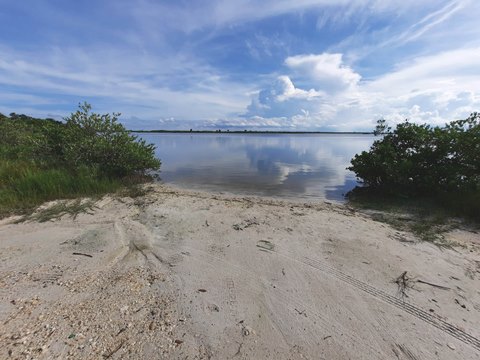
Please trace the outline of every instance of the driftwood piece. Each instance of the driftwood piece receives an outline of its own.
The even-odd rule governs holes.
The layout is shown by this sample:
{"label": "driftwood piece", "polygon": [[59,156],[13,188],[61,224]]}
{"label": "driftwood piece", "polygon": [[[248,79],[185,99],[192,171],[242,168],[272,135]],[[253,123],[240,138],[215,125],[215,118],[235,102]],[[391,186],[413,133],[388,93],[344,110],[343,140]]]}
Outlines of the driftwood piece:
{"label": "driftwood piece", "polygon": [[88,257],[92,258],[93,256],[88,254],[76,252],[74,252],[73,255],[76,255]]}

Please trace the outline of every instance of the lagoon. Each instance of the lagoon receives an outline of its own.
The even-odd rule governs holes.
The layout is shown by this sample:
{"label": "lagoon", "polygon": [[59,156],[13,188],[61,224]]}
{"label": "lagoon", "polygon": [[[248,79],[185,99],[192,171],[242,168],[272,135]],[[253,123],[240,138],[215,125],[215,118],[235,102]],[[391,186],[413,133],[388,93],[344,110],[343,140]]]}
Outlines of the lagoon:
{"label": "lagoon", "polygon": [[305,200],[330,200],[343,202],[345,193],[354,188],[357,184],[354,174],[346,169],[355,154],[369,149],[374,140],[374,135],[348,134],[259,134],[209,133],[142,133],[136,135],[156,145],[156,154],[162,161],[160,176],[162,182],[183,188],[219,193],[225,192],[241,195],[253,195]]}

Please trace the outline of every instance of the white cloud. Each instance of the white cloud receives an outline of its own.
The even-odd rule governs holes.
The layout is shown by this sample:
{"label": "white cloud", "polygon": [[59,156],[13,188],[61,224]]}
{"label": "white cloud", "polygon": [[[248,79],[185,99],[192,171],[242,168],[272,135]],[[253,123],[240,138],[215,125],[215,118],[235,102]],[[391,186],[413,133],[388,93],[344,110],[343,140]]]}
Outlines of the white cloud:
{"label": "white cloud", "polygon": [[[363,67],[375,76],[385,70],[385,66],[393,65],[392,59],[407,59],[413,56],[430,55],[455,49],[460,46],[478,46],[480,42],[480,29],[477,25],[480,8],[480,1],[471,0],[417,1],[413,3],[405,0],[394,3],[377,1],[373,7],[383,5],[376,10],[365,6],[359,7],[347,24],[356,26],[356,31],[331,46],[327,51],[343,53],[350,62],[362,62]],[[388,26],[372,27],[371,20],[375,15],[379,15],[379,21],[388,20]],[[320,26],[336,15],[332,14],[323,14],[319,21]],[[387,63],[384,59],[389,59]]]}
{"label": "white cloud", "polygon": [[[291,129],[326,128],[343,130],[371,128],[375,119],[381,116],[397,121],[405,118],[436,123],[466,116],[468,112],[480,109],[480,29],[477,25],[480,2],[473,0],[216,0],[201,2],[138,0],[126,1],[106,0],[88,17],[49,1],[39,4],[32,0],[17,6],[26,14],[45,24],[45,31],[28,41],[20,40],[31,35],[26,33],[0,46],[0,97],[5,101],[0,106],[2,112],[15,111],[41,115],[41,111],[64,114],[66,109],[85,99],[93,102],[97,111],[121,111],[129,120],[131,116],[152,121],[152,127],[160,126],[154,120],[163,117],[162,124],[178,128],[192,127],[195,120],[204,119],[203,126],[271,126]],[[291,16],[276,19],[261,24],[260,20],[287,14]],[[316,29],[308,22],[318,19]],[[105,23],[97,20],[108,13]]]}
{"label": "white cloud", "polygon": [[246,116],[279,117],[292,117],[298,114],[298,112],[303,113],[308,112],[315,100],[322,97],[323,93],[313,89],[307,90],[296,88],[291,79],[287,76],[279,76],[272,85],[260,91],[253,98],[251,103],[248,107]]}
{"label": "white cloud", "polygon": [[265,94],[266,100],[269,101],[273,100],[280,102],[286,101],[290,99],[304,99],[308,100],[321,95],[321,93],[312,89],[308,90],[308,91],[296,88],[291,80],[288,76],[279,76],[275,85],[272,90],[271,95],[274,95],[274,100],[269,97],[270,94]]}
{"label": "white cloud", "polygon": [[[127,53],[121,49],[71,48],[59,48],[46,49],[34,56],[27,52],[22,52],[3,46],[0,50],[0,86],[19,88],[37,98],[36,103],[40,105],[48,99],[68,96],[74,99],[71,110],[77,103],[90,98],[96,98],[96,111],[118,111],[127,116],[136,116],[149,119],[161,117],[174,117],[178,119],[216,119],[231,113],[240,112],[248,103],[247,93],[251,90],[250,86],[233,82],[206,64],[179,56],[166,58],[149,54],[140,54]],[[103,99],[108,100],[109,106],[105,109],[101,108]],[[55,100],[59,105],[63,100]],[[19,112],[19,108],[9,110]],[[15,93],[10,92],[11,99]]]}
{"label": "white cloud", "polygon": [[296,87],[289,76],[279,76],[273,84],[259,91],[253,98],[247,110],[246,117],[255,117],[262,119],[259,123],[263,125],[266,118],[274,118],[277,127],[289,127],[300,129],[318,128],[325,126],[334,127],[338,125],[329,123],[336,115],[344,102],[350,101],[349,97],[358,86],[361,76],[342,63],[342,55],[325,53],[317,55],[300,55],[289,57],[285,60],[285,64],[295,77],[304,83],[314,86],[309,91]]}
{"label": "white cloud", "polygon": [[397,70],[380,77],[367,86],[372,91],[388,88],[391,92],[400,94],[412,91],[425,90],[438,90],[443,92],[467,90],[479,90],[480,85],[478,81],[480,76],[480,47],[472,47],[468,48],[453,50],[444,52],[430,56],[419,57],[408,63],[402,64]]}
{"label": "white cloud", "polygon": [[406,31],[399,36],[392,40],[392,42],[397,42],[404,43],[412,41],[417,39],[423,35],[423,34],[447,20],[460,10],[464,8],[466,4],[470,2],[469,0],[465,1],[459,0],[461,1],[454,1],[449,3],[440,9],[429,14],[419,21],[413,25]]}
{"label": "white cloud", "polygon": [[[295,129],[366,130],[373,128],[375,119],[383,117],[395,122],[408,118],[414,121],[440,124],[453,119],[463,118],[480,109],[480,47],[472,47],[448,51],[431,56],[418,57],[408,62],[398,64],[394,71],[367,81],[361,79],[360,74],[342,62],[342,54],[315,54],[291,56],[284,61],[286,75],[274,76],[271,85],[260,88],[249,101],[250,86],[231,81],[209,66],[180,58],[164,59],[149,55],[134,57],[112,51],[69,49],[56,50],[34,57],[3,47],[0,58],[0,82],[5,85],[25,89],[23,95],[3,90],[3,100],[16,102],[20,105],[12,110],[2,105],[0,112],[21,112],[43,116],[35,106],[52,105],[47,112],[65,115],[60,107],[68,106],[66,98],[51,99],[55,94],[73,96],[75,100],[70,109],[78,102],[96,96],[96,111],[121,111],[133,128],[138,120],[128,120],[132,115],[142,119],[175,118],[167,122],[152,122],[150,127],[199,128],[238,127]],[[186,87],[174,88],[179,76],[181,81]],[[108,99],[108,107],[102,107],[102,98]],[[209,121],[194,122],[201,119]],[[147,128],[148,122],[141,126]]]}
{"label": "white cloud", "polygon": [[366,14],[382,14],[386,16],[394,16],[402,13],[438,6],[439,0],[405,0],[401,1],[393,0],[298,0],[295,1],[287,0],[213,0],[206,2],[183,2],[163,3],[152,0],[137,0],[121,6],[129,6],[129,11],[145,29],[153,35],[158,34],[158,28],[171,28],[188,33],[208,28],[218,29],[223,27],[234,26],[286,14],[301,14],[306,11],[318,9],[331,10],[330,16],[337,22],[346,23],[353,18],[358,17],[359,13]]}
{"label": "white cloud", "polygon": [[414,60],[409,64],[403,64],[394,71],[366,84],[362,89],[364,96],[371,96],[383,104],[383,115],[392,118],[404,118],[408,117],[419,122],[441,123],[468,116],[471,112],[480,110],[480,47],[473,47],[443,52],[434,56],[420,57]]}
{"label": "white cloud", "polygon": [[309,101],[305,102],[307,91],[295,88],[289,76],[283,77],[283,87],[277,85],[261,90],[249,106],[247,115],[275,119],[278,126],[303,128],[319,128],[335,130],[365,130],[372,129],[375,120],[383,116],[394,123],[408,119],[415,122],[441,124],[455,119],[464,118],[472,112],[480,110],[480,48],[474,47],[445,52],[434,56],[420,57],[407,64],[401,64],[392,72],[369,81],[360,81],[360,75],[342,63],[342,56],[338,54],[300,55],[287,58],[285,62],[292,72],[293,80],[297,77],[310,84],[316,84],[315,88],[329,91],[309,90],[316,96],[308,97]]}
{"label": "white cloud", "polygon": [[362,77],[342,62],[342,54],[337,54],[324,53],[319,55],[300,55],[289,57],[285,60],[285,64],[297,75],[302,79],[312,83],[318,88],[330,93],[339,91],[343,91],[356,85]]}

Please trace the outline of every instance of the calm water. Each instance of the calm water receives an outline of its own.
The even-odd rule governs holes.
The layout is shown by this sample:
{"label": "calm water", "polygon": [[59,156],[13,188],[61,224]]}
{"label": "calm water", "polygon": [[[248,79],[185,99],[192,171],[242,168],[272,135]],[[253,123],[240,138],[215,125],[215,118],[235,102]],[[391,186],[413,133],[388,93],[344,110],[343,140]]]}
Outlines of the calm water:
{"label": "calm water", "polygon": [[356,185],[355,175],[346,169],[353,155],[369,148],[375,139],[370,135],[336,135],[300,134],[296,135],[278,134],[171,134],[139,134],[148,142],[154,143],[157,147],[156,153],[162,162],[160,177],[163,182],[190,189],[205,190],[217,193],[221,192],[313,200],[325,199],[343,201],[343,195]]}

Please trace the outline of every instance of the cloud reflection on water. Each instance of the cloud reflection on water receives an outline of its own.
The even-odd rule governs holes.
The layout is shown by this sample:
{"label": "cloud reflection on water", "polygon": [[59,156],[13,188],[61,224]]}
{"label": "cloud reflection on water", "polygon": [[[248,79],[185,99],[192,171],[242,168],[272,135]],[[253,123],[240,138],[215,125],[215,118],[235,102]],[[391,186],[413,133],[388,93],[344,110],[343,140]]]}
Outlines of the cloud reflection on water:
{"label": "cloud reflection on water", "polygon": [[342,201],[342,194],[355,186],[354,174],[345,169],[355,153],[367,150],[373,141],[373,136],[363,135],[318,135],[304,134],[292,135],[258,134],[142,134],[143,138],[157,146],[156,155],[162,160],[161,177],[164,182],[184,187],[217,192],[230,192],[238,194],[257,195],[307,199],[325,199]]}

